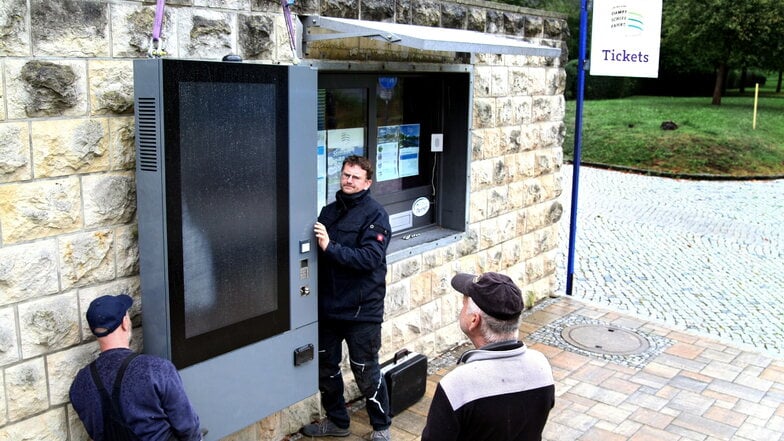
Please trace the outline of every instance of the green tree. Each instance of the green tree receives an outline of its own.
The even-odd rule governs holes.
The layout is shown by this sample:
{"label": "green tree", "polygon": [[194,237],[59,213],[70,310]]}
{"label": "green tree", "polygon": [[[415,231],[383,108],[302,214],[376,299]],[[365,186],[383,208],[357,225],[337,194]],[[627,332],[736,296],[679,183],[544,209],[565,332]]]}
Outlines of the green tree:
{"label": "green tree", "polygon": [[709,66],[715,69],[715,80],[713,89],[712,104],[720,105],[725,82],[730,68],[735,67],[741,68],[750,66],[774,68],[774,55],[784,36],[784,27],[780,26],[782,7],[781,0],[664,0],[662,32],[663,57],[670,57],[680,60],[673,65],[692,66]]}
{"label": "green tree", "polygon": [[770,22],[767,29],[768,35],[764,36],[763,40],[767,42],[767,48],[762,53],[760,66],[764,68],[770,69],[778,73],[776,89],[776,93],[780,93],[782,89],[782,78],[784,70],[784,2],[774,2],[774,6],[779,9],[765,18]]}
{"label": "green tree", "polygon": [[[663,0],[662,35],[660,54],[660,71],[673,72],[694,78],[706,72],[713,72],[714,81],[712,103],[720,105],[728,74],[731,68],[772,70],[779,73],[777,91],[781,90],[782,72],[784,68],[784,0]],[[525,7],[565,13],[571,34],[568,44],[570,58],[575,60],[578,54],[581,0],[498,0],[499,2]]]}

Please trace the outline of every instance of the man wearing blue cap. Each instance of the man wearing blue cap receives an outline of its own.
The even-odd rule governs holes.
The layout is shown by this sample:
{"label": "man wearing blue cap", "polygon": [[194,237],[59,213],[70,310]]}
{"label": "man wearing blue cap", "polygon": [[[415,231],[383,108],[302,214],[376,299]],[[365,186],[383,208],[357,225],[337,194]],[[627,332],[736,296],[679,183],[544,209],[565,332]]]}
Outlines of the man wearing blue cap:
{"label": "man wearing blue cap", "polygon": [[460,273],[451,280],[452,287],[463,294],[463,306],[459,316],[459,326],[476,348],[463,354],[458,361],[458,366],[441,379],[434,394],[421,441],[539,441],[550,411],[554,405],[554,381],[550,364],[542,353],[528,348],[518,339],[521,314],[524,307],[521,291],[509,277],[495,272],[488,272],[478,276]]}
{"label": "man wearing blue cap", "polygon": [[[132,334],[132,324],[128,312],[133,302],[130,296],[122,294],[117,296],[106,295],[97,298],[90,303],[86,316],[91,331],[97,338],[101,352],[94,362],[80,370],[70,388],[70,400],[91,438],[95,441],[111,441],[113,437],[104,426],[115,391],[115,380],[120,377],[119,401],[118,411],[124,423],[141,441],[197,441],[202,439],[199,420],[186,395],[178,372],[171,362],[162,358],[133,352],[129,347]],[[103,396],[99,387],[107,393]]]}

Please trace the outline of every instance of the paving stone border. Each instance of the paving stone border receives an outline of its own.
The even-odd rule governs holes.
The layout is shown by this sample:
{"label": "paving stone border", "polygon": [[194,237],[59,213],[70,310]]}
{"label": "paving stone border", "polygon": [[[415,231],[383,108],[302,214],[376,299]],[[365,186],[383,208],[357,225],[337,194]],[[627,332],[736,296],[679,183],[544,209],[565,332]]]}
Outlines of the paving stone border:
{"label": "paving stone border", "polygon": [[[648,362],[660,354],[675,342],[671,339],[653,334],[651,334],[586,317],[576,313],[571,313],[552,322],[529,335],[527,339],[531,341],[540,343],[583,355],[604,360],[624,366],[639,369],[643,368]],[[562,335],[562,331],[569,326],[579,325],[590,324],[604,326],[610,326],[634,333],[646,339],[650,344],[648,349],[640,353],[628,355],[608,354],[588,351],[575,346],[567,342]]]}

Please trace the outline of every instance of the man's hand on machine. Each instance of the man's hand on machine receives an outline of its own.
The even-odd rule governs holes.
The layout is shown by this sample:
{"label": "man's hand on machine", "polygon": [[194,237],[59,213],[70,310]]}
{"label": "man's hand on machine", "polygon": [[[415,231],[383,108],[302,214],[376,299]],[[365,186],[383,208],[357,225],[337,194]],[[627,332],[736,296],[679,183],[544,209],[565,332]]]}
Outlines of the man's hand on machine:
{"label": "man's hand on machine", "polygon": [[321,249],[324,250],[329,246],[330,239],[325,226],[319,222],[316,222],[314,228],[315,235],[318,241],[318,244]]}

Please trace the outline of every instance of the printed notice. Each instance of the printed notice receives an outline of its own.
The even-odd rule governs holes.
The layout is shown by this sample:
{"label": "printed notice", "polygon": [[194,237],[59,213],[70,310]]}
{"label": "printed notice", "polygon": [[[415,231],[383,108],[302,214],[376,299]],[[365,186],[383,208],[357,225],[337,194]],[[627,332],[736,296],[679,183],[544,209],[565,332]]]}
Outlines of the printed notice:
{"label": "printed notice", "polygon": [[342,169],[343,160],[347,157],[353,155],[363,156],[365,151],[365,132],[363,127],[355,128],[328,130],[326,135],[327,155],[326,169],[327,175],[327,202],[335,201],[335,195],[340,189],[340,176]]}
{"label": "printed notice", "polygon": [[326,132],[325,130],[318,130],[317,135],[317,213],[320,212],[321,208],[326,205],[327,197],[327,177]]}
{"label": "printed notice", "polygon": [[419,174],[420,131],[420,124],[400,125],[400,140],[399,159],[400,177],[415,176]]}
{"label": "printed notice", "polygon": [[388,180],[397,179],[399,175],[398,160],[399,162],[399,142],[400,126],[395,125],[393,126],[380,126],[378,129],[376,158],[376,178],[379,182]]}
{"label": "printed notice", "polygon": [[378,128],[377,145],[376,173],[378,182],[410,176],[415,176],[419,174],[420,139],[420,124],[408,124],[406,125],[382,126]]}

